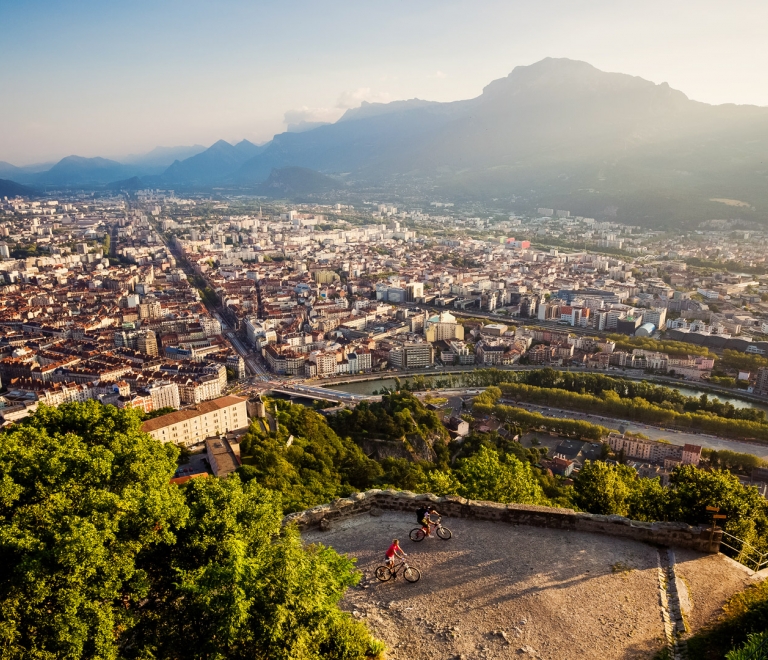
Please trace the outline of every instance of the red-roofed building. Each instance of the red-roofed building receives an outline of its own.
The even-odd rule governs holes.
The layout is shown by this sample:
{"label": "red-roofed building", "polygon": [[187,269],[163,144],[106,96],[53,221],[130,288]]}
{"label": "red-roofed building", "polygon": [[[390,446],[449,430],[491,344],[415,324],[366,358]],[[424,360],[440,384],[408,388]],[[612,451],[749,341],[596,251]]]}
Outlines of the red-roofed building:
{"label": "red-roofed building", "polygon": [[701,456],[702,449],[700,446],[689,444],[685,444],[683,448],[681,460],[682,464],[688,464],[698,466]]}

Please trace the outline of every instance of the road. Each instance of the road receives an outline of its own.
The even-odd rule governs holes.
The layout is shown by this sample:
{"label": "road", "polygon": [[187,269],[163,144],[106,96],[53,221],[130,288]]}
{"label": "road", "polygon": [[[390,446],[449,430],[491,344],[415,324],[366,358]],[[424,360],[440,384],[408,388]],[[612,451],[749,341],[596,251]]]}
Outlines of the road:
{"label": "road", "polygon": [[711,435],[672,430],[631,421],[624,422],[618,419],[599,415],[592,415],[527,403],[514,403],[514,401],[502,399],[503,403],[517,405],[515,406],[551,417],[573,419],[579,421],[585,421],[615,429],[623,425],[626,431],[642,434],[653,440],[664,439],[675,445],[693,444],[716,450],[726,450],[745,453],[768,459],[768,445],[762,445],[726,439]]}
{"label": "road", "polygon": [[261,366],[254,354],[247,349],[232,331],[223,331],[225,336],[245,362],[247,371],[253,375],[257,380],[264,381],[268,381],[270,377],[265,368]]}
{"label": "road", "polygon": [[375,400],[381,398],[376,396],[360,395],[337,390],[333,390],[310,386],[300,383],[272,383],[272,390],[278,392],[298,396],[302,396],[307,398],[341,402],[356,403],[367,400]]}
{"label": "road", "polygon": [[[246,365],[246,371],[251,374],[259,381],[268,381],[270,377],[266,369],[259,362],[258,357],[241,342],[224,318],[217,309],[208,307],[212,316],[216,318],[221,325],[223,335],[233,348],[243,359]],[[173,247],[167,242],[160,229],[152,222],[155,231],[168,249],[175,257],[178,263],[188,276],[194,278],[196,275],[183,257],[183,255],[177,254]]]}
{"label": "road", "polygon": [[[318,387],[298,382],[280,382],[279,377],[272,376],[260,362],[258,356],[240,341],[221,315],[215,308],[211,312],[221,323],[223,334],[237,353],[244,359],[247,371],[253,375],[254,382],[246,385],[246,391],[262,389],[258,386],[271,384],[311,398],[323,394],[326,399],[329,393]],[[663,439],[679,445],[689,443],[712,449],[724,449],[751,454],[768,459],[768,446],[729,440],[714,436],[675,431],[628,421],[624,426],[629,432],[640,432],[654,440]],[[545,413],[550,416],[580,419],[605,426],[616,427],[620,424],[619,420],[597,415],[591,415],[521,403],[521,407]],[[501,322],[510,322],[513,320],[497,315],[480,312],[465,313],[451,310],[454,315],[467,317],[478,316]],[[370,398],[356,395],[338,390],[333,390],[339,401],[356,402]],[[176,255],[178,262],[188,275],[195,276],[186,262],[180,255]],[[656,379],[683,386],[688,383],[665,377],[655,376],[652,380]],[[170,252],[174,252],[158,228],[153,227]],[[403,377],[416,374],[400,373],[380,375],[379,377]],[[554,324],[544,324],[532,319],[530,323],[555,329],[560,327]],[[416,373],[423,375],[440,375],[439,371],[424,370]],[[568,327],[562,330],[584,334],[586,330]],[[607,373],[613,375],[633,378],[627,372],[615,373]],[[642,379],[645,374],[637,374],[634,378]],[[516,323],[527,322],[520,319],[513,319]],[[473,364],[467,371],[475,369]],[[535,369],[541,367],[522,367]],[[113,251],[117,245],[111,245]],[[465,371],[459,368],[455,371]],[[718,388],[722,393],[728,393]]]}
{"label": "road", "polygon": [[648,382],[654,384],[691,389],[737,399],[765,406],[768,402],[766,398],[740,390],[735,390],[711,384],[705,381],[691,381],[658,374],[648,374],[644,370],[613,367],[607,370],[601,369],[589,369],[585,367],[562,367],[546,365],[522,365],[517,364],[509,366],[499,365],[488,367],[481,365],[453,366],[442,366],[438,368],[403,371],[388,371],[358,375],[348,375],[314,381],[328,387],[350,383],[399,378],[404,380],[417,375],[436,378],[470,372],[483,368],[491,368],[503,371],[529,371],[549,368],[558,371],[567,371],[573,373],[592,373],[617,378]]}

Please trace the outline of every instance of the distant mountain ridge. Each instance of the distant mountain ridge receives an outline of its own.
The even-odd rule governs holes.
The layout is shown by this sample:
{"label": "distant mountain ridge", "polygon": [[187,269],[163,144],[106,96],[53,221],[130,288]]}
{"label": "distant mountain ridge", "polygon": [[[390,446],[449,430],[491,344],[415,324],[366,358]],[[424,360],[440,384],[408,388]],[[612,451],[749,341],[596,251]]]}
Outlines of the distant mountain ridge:
{"label": "distant mountain ridge", "polygon": [[[309,168],[328,174],[347,172],[350,185],[419,186],[454,199],[523,198],[528,208],[538,205],[565,207],[579,214],[647,224],[730,217],[768,220],[768,108],[730,105],[713,106],[691,100],[665,83],[657,84],[625,74],[603,72],[584,62],[549,58],[532,65],[517,67],[506,77],[489,83],[478,98],[450,103],[433,103],[415,100],[386,104],[367,104],[349,112],[337,123],[301,133],[277,135],[259,155],[244,163],[231,180],[245,185],[263,180],[273,169],[294,166]],[[725,208],[709,201],[719,197],[742,199],[755,209]]]}
{"label": "distant mountain ridge", "polygon": [[10,180],[0,179],[0,198],[5,197],[10,197],[21,196],[28,197],[35,196],[39,193],[33,189]]}
{"label": "distant mountain ridge", "polygon": [[134,154],[121,159],[123,163],[150,169],[157,169],[158,174],[165,170],[176,160],[184,160],[205,151],[207,147],[197,144],[190,146],[168,147],[157,147],[147,153],[138,155]]}
{"label": "distant mountain ridge", "polygon": [[240,166],[250,159],[258,155],[263,149],[245,139],[233,146],[224,140],[220,140],[204,151],[183,161],[175,161],[160,177],[161,181],[171,184],[180,183],[187,185],[210,185],[226,178],[238,170]]}
{"label": "distant mountain ridge", "polygon": [[[208,148],[198,145],[187,147],[158,147],[146,154],[129,156],[122,162],[98,157],[88,158],[75,155],[65,157],[56,163],[41,170],[40,166],[18,167],[0,160],[0,176],[20,183],[46,187],[99,186],[131,180],[132,185],[161,185],[169,180],[191,183],[200,182],[204,183],[230,173],[244,162],[258,154],[262,148],[245,139],[233,146],[222,140]],[[167,178],[160,176],[168,172]]]}
{"label": "distant mountain ridge", "polygon": [[265,182],[259,185],[255,191],[269,197],[279,197],[292,198],[320,194],[342,189],[345,187],[341,181],[307,168],[295,167],[289,167],[281,169],[274,169]]}
{"label": "distant mountain ridge", "polygon": [[[130,184],[187,188],[224,186],[273,191],[295,189],[286,182],[298,176],[311,189],[309,170],[331,177],[342,174],[345,188],[422,191],[460,201],[498,199],[530,209],[539,206],[566,208],[578,214],[641,224],[661,225],[721,218],[768,221],[768,108],[730,104],[714,106],[691,100],[679,90],[626,74],[602,72],[586,62],[549,58],[528,66],[518,66],[507,76],[489,83],[477,98],[446,103],[414,99],[389,103],[364,103],[330,125],[297,124],[260,147],[246,140],[234,145],[222,140],[188,158],[178,159],[154,177],[137,167],[99,159],[65,159],[41,174],[20,173],[20,179],[4,164],[0,164],[0,175],[29,184],[93,184],[132,180]],[[720,197],[744,201],[744,206],[727,206],[709,201]],[[279,179],[264,188],[275,171]]]}

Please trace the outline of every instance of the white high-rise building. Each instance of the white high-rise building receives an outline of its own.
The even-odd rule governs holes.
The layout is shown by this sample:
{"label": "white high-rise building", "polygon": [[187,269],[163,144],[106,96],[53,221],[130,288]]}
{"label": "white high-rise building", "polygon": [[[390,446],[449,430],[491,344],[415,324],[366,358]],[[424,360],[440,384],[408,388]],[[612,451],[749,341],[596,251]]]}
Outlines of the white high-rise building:
{"label": "white high-rise building", "polygon": [[158,410],[162,408],[170,407],[175,409],[179,409],[181,405],[178,384],[170,381],[156,381],[149,385],[146,389],[152,400],[153,410]]}

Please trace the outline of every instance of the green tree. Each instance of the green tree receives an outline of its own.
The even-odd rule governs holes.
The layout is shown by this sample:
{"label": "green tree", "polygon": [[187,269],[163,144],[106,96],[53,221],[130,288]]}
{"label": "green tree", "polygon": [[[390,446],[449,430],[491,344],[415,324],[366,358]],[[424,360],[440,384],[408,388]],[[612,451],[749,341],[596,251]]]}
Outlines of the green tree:
{"label": "green tree", "polygon": [[383,475],[379,480],[381,487],[393,487],[398,489],[414,491],[415,492],[419,490],[419,486],[423,481],[425,477],[425,473],[424,469],[420,463],[416,463],[405,458],[396,458],[386,457],[381,462],[381,466],[383,470]]}
{"label": "green tree", "polygon": [[732,650],[726,654],[726,660],[754,660],[758,658],[765,657],[765,649],[768,645],[768,631],[756,634],[750,634],[746,643],[739,649]]}
{"label": "green tree", "polygon": [[176,466],[177,450],[142,433],[138,413],[90,402],[51,409],[42,405],[34,416],[0,434],[0,557],[5,577],[0,583],[0,645],[3,657],[51,659],[249,658],[360,660],[380,656],[383,649],[361,625],[336,607],[345,589],[359,579],[350,560],[323,546],[303,548],[297,529],[281,527],[280,495],[264,489],[254,482],[245,485],[237,478],[195,480],[181,488],[168,484]]}
{"label": "green tree", "polygon": [[601,461],[586,461],[579,474],[574,486],[574,499],[578,507],[591,513],[600,514],[615,514],[626,516],[629,512],[629,501],[635,474],[634,469],[621,465],[610,465]]}
{"label": "green tree", "polygon": [[162,416],[166,414],[169,414],[176,411],[176,408],[168,406],[167,407],[163,407],[145,414],[144,415],[145,420],[149,419],[153,419],[157,417]]}
{"label": "green tree", "polygon": [[662,486],[659,478],[640,478],[631,483],[631,491],[628,497],[628,517],[634,520],[653,522],[666,520],[669,514],[669,508],[670,490]]}
{"label": "green tree", "polygon": [[452,471],[433,470],[427,473],[423,479],[417,485],[417,492],[431,493],[439,496],[452,495],[457,495],[461,489],[461,484]]}
{"label": "green tree", "polygon": [[500,456],[496,450],[483,445],[475,455],[460,460],[456,473],[461,484],[459,494],[469,499],[484,500],[506,503],[538,504],[545,499],[542,489],[534,475],[530,464],[522,462],[510,455]]}
{"label": "green tree", "polygon": [[90,401],[82,404],[67,404],[54,409],[41,406],[34,416],[0,435],[0,557],[5,577],[0,584],[0,638],[5,657],[64,658],[117,658],[117,636],[137,624],[138,612],[125,608],[123,603],[145,599],[150,589],[150,577],[138,564],[138,555],[147,548],[170,545],[188,515],[180,491],[168,483],[175,470],[177,451],[172,445],[162,445],[140,431],[140,419],[137,413]]}
{"label": "green tree", "polygon": [[132,645],[151,650],[155,657],[186,659],[201,658],[269,658],[274,660],[336,658],[363,658],[375,656],[383,650],[362,625],[336,607],[345,590],[360,579],[350,559],[318,544],[305,549],[295,528],[281,529],[280,496],[251,482],[244,485],[235,477],[227,480],[194,480],[183,490],[190,512],[189,523],[179,532],[177,542],[169,549],[159,548],[147,558],[146,565],[157,577],[149,602],[131,604],[161,615],[144,617],[126,647],[126,655],[139,656],[131,652]]}
{"label": "green tree", "polygon": [[284,511],[297,511],[363,490],[374,484],[383,474],[382,467],[375,461],[367,457],[350,438],[340,438],[318,413],[304,406],[278,402],[280,429],[277,433],[263,433],[255,423],[241,441],[241,452],[246,458],[246,463],[240,470],[241,477],[247,481],[254,479],[263,486],[282,493]]}
{"label": "green tree", "polygon": [[711,513],[706,510],[707,506],[719,507],[721,513],[726,515],[725,529],[731,533],[761,549],[766,548],[768,529],[768,504],[755,487],[742,485],[736,476],[726,471],[715,470],[706,472],[688,464],[675,469],[670,478],[669,519],[704,525],[711,523]]}

